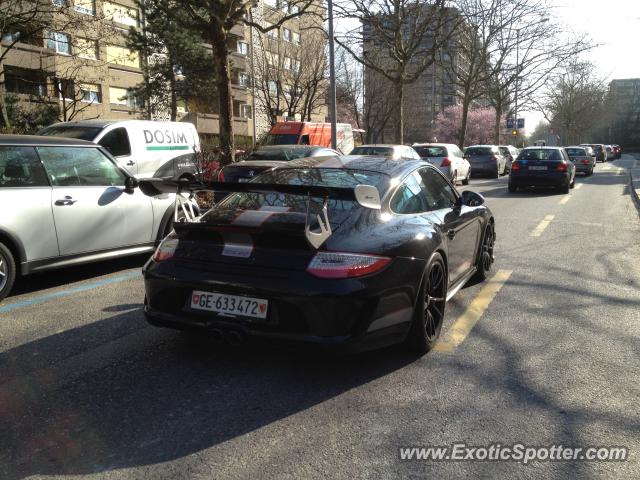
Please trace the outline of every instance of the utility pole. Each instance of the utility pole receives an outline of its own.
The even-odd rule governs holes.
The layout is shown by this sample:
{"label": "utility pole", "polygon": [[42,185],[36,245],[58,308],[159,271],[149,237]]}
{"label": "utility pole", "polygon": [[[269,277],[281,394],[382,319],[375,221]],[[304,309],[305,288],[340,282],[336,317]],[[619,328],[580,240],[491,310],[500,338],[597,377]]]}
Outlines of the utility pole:
{"label": "utility pole", "polygon": [[334,46],[333,12],[333,0],[328,0],[328,25],[329,47],[329,71],[330,80],[329,93],[329,113],[331,125],[331,144],[334,151],[337,147],[337,128],[336,124],[337,120],[336,103],[336,90],[335,69]]}

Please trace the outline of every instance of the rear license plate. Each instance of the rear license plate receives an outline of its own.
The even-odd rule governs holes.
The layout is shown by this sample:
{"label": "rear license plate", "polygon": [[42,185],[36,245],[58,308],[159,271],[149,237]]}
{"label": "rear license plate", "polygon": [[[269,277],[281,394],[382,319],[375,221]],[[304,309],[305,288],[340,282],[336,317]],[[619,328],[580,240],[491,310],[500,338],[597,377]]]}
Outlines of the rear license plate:
{"label": "rear license plate", "polygon": [[193,291],[191,299],[191,308],[199,310],[209,311],[222,314],[255,318],[266,319],[268,308],[268,300],[256,298],[215,293],[211,292]]}
{"label": "rear license plate", "polygon": [[547,167],[545,166],[529,166],[529,170],[547,170]]}
{"label": "rear license plate", "polygon": [[246,183],[250,181],[252,179],[250,178],[238,178],[238,182],[241,183]]}

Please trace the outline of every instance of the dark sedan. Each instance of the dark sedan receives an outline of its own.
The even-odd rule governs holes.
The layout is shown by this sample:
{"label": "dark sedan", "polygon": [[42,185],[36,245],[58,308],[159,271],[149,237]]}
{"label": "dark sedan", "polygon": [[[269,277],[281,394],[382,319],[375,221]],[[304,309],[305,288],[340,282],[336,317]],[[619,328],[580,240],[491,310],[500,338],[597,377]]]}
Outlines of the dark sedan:
{"label": "dark sedan", "polygon": [[464,158],[468,160],[471,166],[471,173],[473,177],[482,175],[489,176],[493,178],[497,178],[501,175],[505,175],[508,171],[507,166],[507,160],[501,152],[498,146],[492,145],[475,145],[464,148]]}
{"label": "dark sedan", "polygon": [[[152,325],[208,331],[213,337],[237,345],[247,336],[263,337],[312,343],[341,350],[364,350],[402,342],[408,349],[423,354],[432,349],[439,335],[447,301],[472,277],[484,280],[493,263],[494,219],[480,195],[467,191],[459,194],[436,168],[419,161],[400,162],[374,157],[336,157],[298,160],[268,172],[245,184],[212,184],[190,188],[236,191],[193,223],[176,223],[175,232],[165,239],[145,267],[145,315]],[[172,183],[156,179],[141,182],[141,189],[151,195],[172,188]]]}
{"label": "dark sedan", "polygon": [[522,150],[511,167],[508,186],[509,192],[515,192],[518,188],[531,187],[557,187],[564,193],[568,193],[570,188],[574,188],[576,169],[564,148],[556,147],[530,147]]}

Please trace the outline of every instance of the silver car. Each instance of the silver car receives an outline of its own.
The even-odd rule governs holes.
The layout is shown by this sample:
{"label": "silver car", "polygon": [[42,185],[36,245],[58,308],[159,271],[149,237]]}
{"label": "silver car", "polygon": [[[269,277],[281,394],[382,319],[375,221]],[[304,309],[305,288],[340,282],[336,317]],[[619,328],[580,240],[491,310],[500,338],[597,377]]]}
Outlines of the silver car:
{"label": "silver car", "polygon": [[150,198],[137,189],[137,180],[128,172],[117,166],[114,159],[100,146],[86,141],[51,137],[0,135],[0,244],[0,301],[9,294],[17,275],[24,275],[49,269],[152,251],[157,241],[172,229],[174,196],[165,195]]}
{"label": "silver car", "polygon": [[350,153],[350,155],[357,155],[386,157],[395,160],[420,160],[420,156],[418,154],[412,147],[404,145],[380,144],[371,144],[367,145],[356,146]]}
{"label": "silver car", "polygon": [[412,146],[418,153],[422,159],[437,167],[443,174],[449,178],[454,185],[460,180],[464,185],[468,185],[471,174],[470,164],[467,160],[463,158],[463,154],[457,145],[452,144],[434,143],[417,143]]}

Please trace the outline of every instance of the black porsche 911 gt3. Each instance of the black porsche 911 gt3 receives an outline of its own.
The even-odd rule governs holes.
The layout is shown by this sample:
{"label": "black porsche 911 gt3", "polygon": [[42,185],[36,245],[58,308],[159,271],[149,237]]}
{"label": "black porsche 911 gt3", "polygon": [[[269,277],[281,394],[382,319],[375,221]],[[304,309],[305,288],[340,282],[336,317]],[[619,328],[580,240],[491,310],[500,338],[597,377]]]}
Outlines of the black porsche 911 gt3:
{"label": "black porsche 911 gt3", "polygon": [[223,190],[235,192],[192,222],[175,223],[175,231],[164,239],[144,268],[145,288],[145,314],[150,324],[180,329],[200,329],[238,344],[248,335],[314,343],[350,351],[370,349],[401,342],[417,353],[427,353],[438,339],[447,301],[473,276],[484,280],[493,263],[494,220],[481,195],[466,191],[460,194],[437,169],[421,161],[397,161],[379,158],[350,156],[298,159],[243,184],[187,184],[158,179],[141,180],[140,188],[150,195],[177,190]]}

